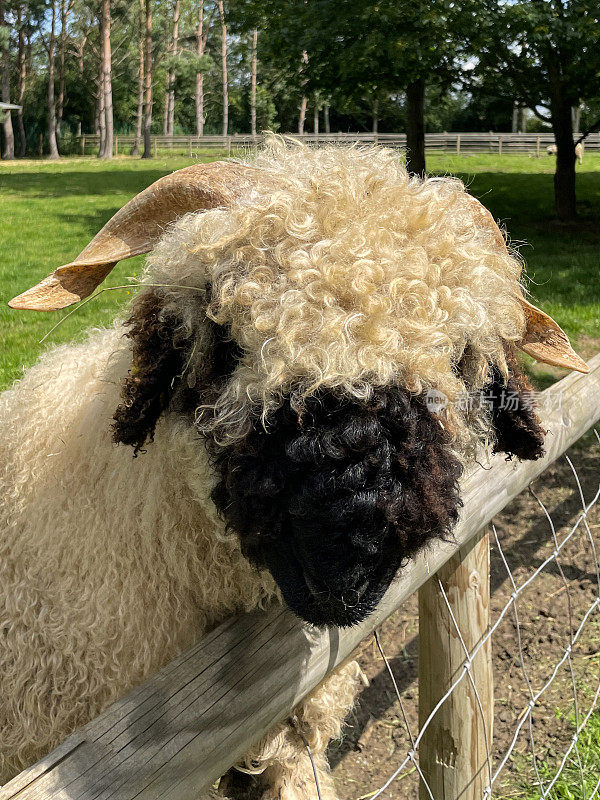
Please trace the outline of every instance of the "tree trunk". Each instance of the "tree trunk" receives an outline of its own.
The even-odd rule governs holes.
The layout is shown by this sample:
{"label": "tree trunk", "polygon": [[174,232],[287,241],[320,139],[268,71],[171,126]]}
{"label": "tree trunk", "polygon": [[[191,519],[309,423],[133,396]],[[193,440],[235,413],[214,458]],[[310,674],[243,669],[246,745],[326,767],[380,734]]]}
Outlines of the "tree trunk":
{"label": "tree trunk", "polygon": [[[204,130],[204,93],[203,89],[204,77],[203,71],[198,70],[196,74],[196,136],[203,136]],[[196,32],[197,48],[197,55],[199,60],[203,57],[208,33],[208,27],[204,31],[204,0],[200,0],[198,11],[198,24]]]}
{"label": "tree trunk", "polygon": [[93,127],[95,135],[98,135],[100,132],[100,104],[99,89],[96,94],[94,106],[94,123]]}
{"label": "tree trunk", "polygon": [[27,71],[27,63],[25,41],[25,31],[23,17],[23,6],[19,5],[17,13],[18,37],[18,69],[19,77],[17,102],[21,107],[17,114],[19,137],[19,157],[25,158],[27,147],[22,108],[26,85]]}
{"label": "tree trunk", "polygon": [[313,132],[316,137],[319,133],[319,105],[318,100],[315,96],[315,102],[313,114]]}
{"label": "tree trunk", "polygon": [[65,62],[67,31],[67,25],[70,8],[65,0],[61,0],[60,10],[61,26],[61,32],[59,42],[59,87],[57,105],[57,113],[56,132],[57,140],[60,141],[62,130],[62,122],[64,109],[65,87]]}
{"label": "tree trunk", "polygon": [[325,132],[326,134],[330,134],[330,128],[329,105],[325,103],[324,108],[324,120]]}
{"label": "tree trunk", "polygon": [[372,129],[372,133],[376,135],[378,134],[378,120],[379,98],[374,98],[373,108]]}
{"label": "tree trunk", "polygon": [[99,143],[98,158],[103,158],[106,150],[106,125],[105,104],[104,81],[104,76],[101,64],[100,69],[98,83],[98,100],[97,98],[98,111]]}
{"label": "tree trunk", "polygon": [[145,34],[144,23],[144,0],[139,0],[139,25],[138,48],[138,101],[136,115],[136,134],[134,144],[131,153],[132,156],[138,156],[140,147],[142,132],[142,125],[144,102],[144,38]]}
{"label": "tree trunk", "polygon": [[49,155],[50,159],[57,159],[60,157],[57,144],[56,135],[56,115],[55,92],[54,79],[55,81],[54,66],[54,62],[56,19],[56,2],[53,0],[50,7],[52,11],[48,50],[48,89],[47,93],[48,115],[48,125]]}
{"label": "tree trunk", "polygon": [[573,107],[573,124],[574,136],[578,138],[580,131],[580,123],[582,107],[581,101],[577,106]]}
{"label": "tree trunk", "polygon": [[298,133],[303,136],[304,130],[306,115],[307,104],[307,100],[306,96],[303,96],[301,102],[299,113]]}
{"label": "tree trunk", "polygon": [[165,90],[163,112],[163,136],[167,136],[168,126],[169,102],[169,90],[170,80],[169,71],[167,71],[165,78]]}
{"label": "tree trunk", "polygon": [[556,162],[556,169],[554,178],[555,207],[558,218],[563,221],[572,221],[577,217],[576,204],[576,190],[575,186],[576,178],[575,164],[576,160],[574,145],[571,110],[571,104],[568,99],[560,96],[560,91],[555,91],[551,104],[552,125],[557,149]]}
{"label": "tree trunk", "polygon": [[257,40],[258,32],[256,28],[253,31],[251,63],[251,94],[250,101],[251,123],[251,135],[256,136],[256,98],[257,76]]}
{"label": "tree trunk", "polygon": [[[7,43],[6,49],[2,50],[1,65],[1,97],[3,102],[10,103],[10,62],[9,47]],[[4,147],[2,156],[4,159],[11,160],[15,158],[14,147],[14,137],[11,114],[7,112],[5,121],[2,124],[4,135]],[[0,0],[0,27],[4,27],[4,8],[2,0]]]}
{"label": "tree trunk", "polygon": [[[82,34],[81,43],[76,45],[76,53],[78,64],[78,70],[80,82],[83,86],[84,74],[84,56],[85,46],[89,35],[89,31]],[[77,137],[81,137],[82,133],[82,121],[80,116],[77,123]]]}
{"label": "tree trunk", "polygon": [[152,158],[150,137],[152,118],[152,5],[151,7],[152,0],[145,0],[145,64],[144,68],[145,90],[144,123],[144,150],[141,158]]}
{"label": "tree trunk", "polygon": [[228,136],[228,87],[227,64],[227,35],[224,11],[224,5],[223,0],[218,0],[218,6],[221,23],[222,45],[221,49],[222,69],[223,97],[223,136]]}
{"label": "tree trunk", "polygon": [[425,82],[424,78],[419,78],[407,86],[406,93],[406,137],[407,141],[406,166],[409,173],[423,175],[425,171],[425,148],[424,125],[424,98]]}
{"label": "tree trunk", "polygon": [[[303,94],[299,110],[299,114],[298,131],[299,135],[304,135],[304,130],[306,117],[307,101],[306,95]],[[303,71],[304,67],[308,62],[308,55],[306,51],[303,51],[301,60],[300,71],[301,73]],[[306,78],[301,82],[303,87],[306,83]]]}
{"label": "tree trunk", "polygon": [[98,156],[106,159],[112,159],[114,142],[112,88],[112,63],[110,35],[111,31],[111,15],[110,0],[102,0],[101,33],[102,57],[102,88],[104,100],[105,140],[103,152]]}
{"label": "tree trunk", "polygon": [[[175,94],[175,71],[173,67],[169,73],[168,113],[167,118],[167,134],[173,137],[174,131],[174,116]],[[173,25],[172,54],[175,59],[178,55],[178,39],[179,27],[180,5],[180,0],[175,0],[174,10]]]}
{"label": "tree trunk", "polygon": [[520,107],[518,101],[515,100],[513,103],[513,108],[512,119],[511,132],[514,134],[518,133],[519,117],[519,109]]}

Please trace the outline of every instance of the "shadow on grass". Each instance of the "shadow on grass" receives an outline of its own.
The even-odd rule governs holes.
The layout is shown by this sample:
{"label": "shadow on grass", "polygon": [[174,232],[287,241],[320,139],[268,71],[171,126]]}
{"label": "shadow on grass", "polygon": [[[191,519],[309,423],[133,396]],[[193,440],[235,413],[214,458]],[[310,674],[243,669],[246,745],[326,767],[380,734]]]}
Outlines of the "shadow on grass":
{"label": "shadow on grass", "polygon": [[[87,234],[90,240],[95,236],[108,221],[124,204],[119,203],[112,206],[106,206],[96,211],[88,211],[85,213],[67,213],[57,214],[53,217],[62,225],[69,226],[72,230]],[[73,257],[78,254],[73,254]]]}
{"label": "shadow on grass", "polygon": [[0,191],[16,195],[41,198],[63,197],[87,195],[126,194],[134,194],[142,190],[160,178],[171,173],[173,169],[165,169],[97,171],[76,171],[47,173],[43,172],[22,172],[6,174],[0,174]]}
{"label": "shadow on grass", "polygon": [[499,219],[506,222],[510,231],[514,226],[517,230],[522,226],[532,226],[544,229],[551,228],[553,234],[558,236],[584,230],[586,234],[600,238],[600,180],[597,172],[582,172],[577,175],[577,191],[579,220],[572,224],[564,225],[555,220],[553,175],[546,173],[470,172],[458,172],[454,174],[463,181],[471,194],[477,197]]}

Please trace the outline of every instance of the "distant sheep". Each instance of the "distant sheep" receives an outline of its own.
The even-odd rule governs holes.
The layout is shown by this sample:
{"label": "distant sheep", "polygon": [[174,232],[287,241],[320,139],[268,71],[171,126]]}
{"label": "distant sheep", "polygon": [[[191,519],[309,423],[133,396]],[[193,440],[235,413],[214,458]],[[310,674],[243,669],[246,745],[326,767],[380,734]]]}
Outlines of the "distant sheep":
{"label": "distant sheep", "polygon": [[[520,398],[529,387],[514,358],[516,346],[547,362],[585,370],[555,322],[523,300],[520,260],[509,252],[491,216],[456,180],[411,178],[392,153],[382,149],[327,148],[316,150],[275,140],[249,164],[231,162],[192,166],[161,179],[118,212],[78,258],[11,302],[13,308],[53,310],[87,297],[120,259],[152,250],[141,288],[125,322],[92,332],[85,343],[54,348],[1,398],[0,482],[3,500],[0,518],[0,781],[6,781],[230,615],[283,599],[298,616],[317,625],[351,625],[371,612],[399,569],[425,543],[450,533],[461,506],[457,478],[480,442],[491,437],[497,451],[537,459],[543,452],[543,431],[529,403],[501,405],[503,392]],[[224,780],[223,791],[239,785],[287,800],[317,796],[302,736],[314,751],[324,799],[334,797],[324,752],[354,700],[360,671],[352,662],[337,670],[296,708],[294,724],[282,722],[249,752],[239,767],[253,774]],[[433,390],[449,399],[445,410],[433,414],[426,399]],[[489,401],[465,409],[456,401],[483,392]]]}
{"label": "distant sheep", "polygon": [[[580,141],[575,147],[575,154],[579,164],[582,164],[584,149],[584,143]],[[548,155],[557,155],[557,146],[554,144],[547,146],[546,151]]]}

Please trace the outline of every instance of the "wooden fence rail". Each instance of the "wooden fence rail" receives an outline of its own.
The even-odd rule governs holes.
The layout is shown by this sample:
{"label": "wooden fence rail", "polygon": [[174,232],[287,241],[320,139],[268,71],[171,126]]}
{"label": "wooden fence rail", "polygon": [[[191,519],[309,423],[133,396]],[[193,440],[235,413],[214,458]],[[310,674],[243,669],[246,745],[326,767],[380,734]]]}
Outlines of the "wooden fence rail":
{"label": "wooden fence rail", "polygon": [[[373,614],[361,624],[348,629],[320,631],[304,626],[288,611],[280,607],[232,618],[69,738],[53,752],[0,789],[0,800],[189,800],[194,800],[249,749],[271,726],[288,715],[291,709],[414,592],[422,587],[421,604],[433,653],[450,652],[447,632],[440,623],[431,578],[438,571],[443,582],[452,582],[459,569],[480,570],[480,583],[486,581],[486,554],[481,550],[482,530],[497,513],[600,418],[600,353],[591,360],[589,375],[572,374],[548,390],[561,399],[541,420],[548,431],[546,456],[538,462],[507,462],[502,455],[493,458],[489,469],[474,468],[461,483],[464,507],[452,544],[438,542],[420,554],[402,571]],[[420,762],[429,779],[449,800],[455,795],[434,742],[428,745],[424,736]],[[423,650],[420,671],[432,675],[436,660],[436,691],[423,691],[421,712],[427,714],[457,659],[428,656]],[[473,602],[488,607],[485,586],[478,598],[462,598],[463,609],[454,606],[458,619],[481,617],[479,624],[485,633],[487,614],[472,614]],[[482,662],[473,674],[483,698],[491,689],[491,672],[482,653]],[[461,767],[470,790],[460,795],[463,800],[476,797],[474,777],[481,772],[481,764],[471,763]],[[456,708],[444,723],[457,730],[466,723]],[[491,726],[491,694],[484,723]],[[480,740],[484,724],[479,732],[468,734]]]}
{"label": "wooden fence rail", "polygon": [[[429,133],[425,135],[425,146],[428,151],[460,154],[465,153],[493,153],[497,154],[518,153],[547,157],[546,148],[554,143],[553,133],[516,134],[500,133],[462,133]],[[185,135],[164,136],[159,134],[151,136],[152,150],[155,155],[161,150],[182,152],[192,158],[201,150],[219,150],[228,153],[255,147],[263,141],[263,135],[234,134],[229,136],[211,135],[200,137]],[[320,144],[342,142],[376,143],[403,150],[406,144],[406,136],[402,133],[340,133],[291,135],[310,144]],[[135,140],[135,135],[115,135],[114,142],[114,154],[125,153],[131,150]],[[99,144],[99,134],[88,134],[78,137],[80,151],[82,155],[97,149]],[[586,151],[600,151],[600,134],[596,133],[589,136],[585,141]]]}

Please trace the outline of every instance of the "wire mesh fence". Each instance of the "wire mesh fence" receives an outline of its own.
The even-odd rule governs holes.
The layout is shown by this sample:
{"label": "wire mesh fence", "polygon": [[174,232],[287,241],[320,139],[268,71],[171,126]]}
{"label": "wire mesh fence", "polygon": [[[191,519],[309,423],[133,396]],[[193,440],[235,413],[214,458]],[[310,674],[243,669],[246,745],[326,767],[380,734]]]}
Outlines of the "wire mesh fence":
{"label": "wire mesh fence", "polygon": [[[456,798],[562,798],[592,800],[600,793],[600,716],[598,712],[600,649],[600,568],[598,560],[600,528],[600,503],[599,434],[594,430],[594,441],[587,447],[558,460],[490,526],[491,610],[489,627],[472,648],[467,645],[467,632],[456,619],[450,587],[439,574],[434,577],[451,635],[460,645],[462,656],[440,698],[418,725],[417,636],[407,637],[406,632],[419,630],[415,598],[375,635],[375,641],[363,649],[362,660],[373,678],[351,723],[348,740],[330,754],[341,797],[370,800],[382,797],[424,798],[439,800],[440,784],[430,780],[422,745],[434,727],[436,737],[453,735],[438,720],[465,682],[471,687],[472,713],[481,717],[485,753],[477,769],[466,784],[454,783]],[[495,715],[493,726],[489,699],[472,670],[480,654],[491,644],[493,658]],[[455,753],[458,763],[462,741],[441,744],[438,740],[436,753]],[[450,759],[441,772],[451,772],[457,765]]]}

